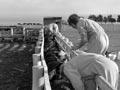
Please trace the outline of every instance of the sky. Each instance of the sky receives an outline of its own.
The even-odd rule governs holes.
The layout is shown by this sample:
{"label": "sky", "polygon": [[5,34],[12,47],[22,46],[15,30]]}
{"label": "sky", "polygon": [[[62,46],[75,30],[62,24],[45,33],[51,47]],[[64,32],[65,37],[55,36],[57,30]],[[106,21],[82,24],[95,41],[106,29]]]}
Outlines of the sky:
{"label": "sky", "polygon": [[14,18],[19,19],[20,21],[20,19],[24,20],[31,19],[35,20],[42,17],[47,16],[59,16],[68,17],[70,14],[75,13],[76,13],[82,16],[86,15],[95,14],[95,15],[102,14],[106,15],[111,14],[120,14],[120,0],[0,0],[0,20],[3,21],[6,19],[6,20],[10,20]]}

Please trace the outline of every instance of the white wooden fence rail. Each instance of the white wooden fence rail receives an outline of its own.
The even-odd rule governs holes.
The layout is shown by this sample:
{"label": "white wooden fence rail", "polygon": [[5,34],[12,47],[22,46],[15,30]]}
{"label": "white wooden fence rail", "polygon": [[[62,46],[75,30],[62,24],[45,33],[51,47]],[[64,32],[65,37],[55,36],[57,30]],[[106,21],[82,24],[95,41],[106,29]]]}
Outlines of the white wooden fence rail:
{"label": "white wooden fence rail", "polygon": [[32,84],[32,90],[51,90],[50,82],[49,81],[48,68],[45,61],[44,56],[44,28],[42,28],[40,32],[40,34],[38,38],[38,42],[36,44],[35,50],[35,54],[33,54],[33,67],[32,68],[33,72],[33,76],[32,81],[33,79]]}

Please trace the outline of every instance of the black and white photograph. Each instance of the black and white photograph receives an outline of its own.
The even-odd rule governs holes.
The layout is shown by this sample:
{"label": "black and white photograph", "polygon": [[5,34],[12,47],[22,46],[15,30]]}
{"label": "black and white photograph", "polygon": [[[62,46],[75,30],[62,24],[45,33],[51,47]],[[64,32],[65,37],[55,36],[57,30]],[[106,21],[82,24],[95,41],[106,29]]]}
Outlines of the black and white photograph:
{"label": "black and white photograph", "polygon": [[120,90],[120,0],[0,0],[0,90]]}

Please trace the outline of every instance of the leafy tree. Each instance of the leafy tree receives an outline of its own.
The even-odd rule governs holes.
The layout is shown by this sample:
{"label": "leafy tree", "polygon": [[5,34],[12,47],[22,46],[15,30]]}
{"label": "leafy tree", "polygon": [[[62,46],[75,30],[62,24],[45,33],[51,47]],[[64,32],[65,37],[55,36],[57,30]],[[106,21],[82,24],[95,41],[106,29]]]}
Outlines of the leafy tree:
{"label": "leafy tree", "polygon": [[105,22],[105,24],[108,20],[107,16],[106,18],[105,16],[103,19],[103,22]]}
{"label": "leafy tree", "polygon": [[101,14],[97,16],[97,20],[95,21],[102,22],[103,22],[103,16]]}
{"label": "leafy tree", "polygon": [[95,21],[97,21],[97,17],[95,15],[91,15],[87,18]]}
{"label": "leafy tree", "polygon": [[112,23],[117,21],[116,20],[115,18],[111,18],[110,22]]}
{"label": "leafy tree", "polygon": [[110,23],[116,22],[116,19],[111,16],[113,15],[108,15],[108,17],[107,17],[109,22],[112,22]]}
{"label": "leafy tree", "polygon": [[120,22],[120,15],[118,15],[117,20],[117,22]]}

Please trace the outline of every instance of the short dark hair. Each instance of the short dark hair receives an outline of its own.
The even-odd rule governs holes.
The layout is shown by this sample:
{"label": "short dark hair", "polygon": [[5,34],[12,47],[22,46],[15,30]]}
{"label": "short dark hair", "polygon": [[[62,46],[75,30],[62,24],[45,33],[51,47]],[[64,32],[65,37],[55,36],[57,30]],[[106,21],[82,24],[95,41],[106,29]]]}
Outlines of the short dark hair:
{"label": "short dark hair", "polygon": [[69,16],[68,20],[67,20],[69,25],[74,24],[75,26],[78,22],[80,17],[76,14],[73,14]]}

